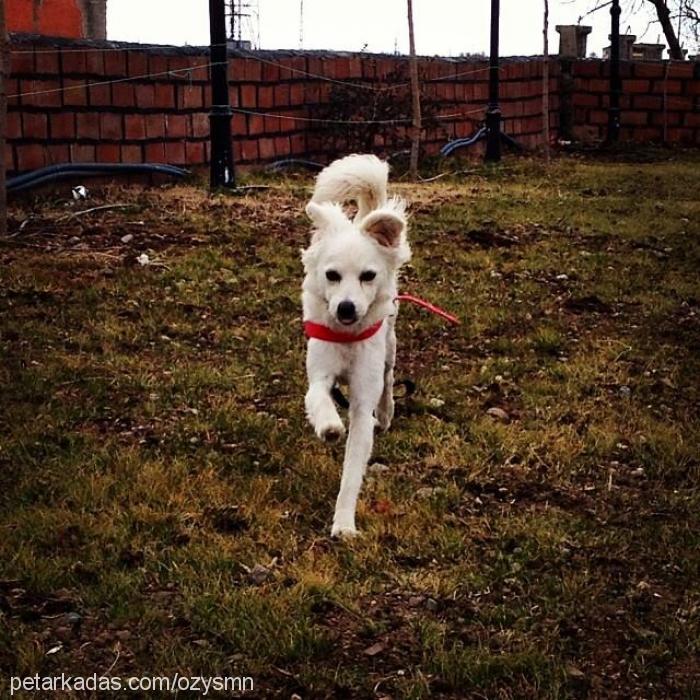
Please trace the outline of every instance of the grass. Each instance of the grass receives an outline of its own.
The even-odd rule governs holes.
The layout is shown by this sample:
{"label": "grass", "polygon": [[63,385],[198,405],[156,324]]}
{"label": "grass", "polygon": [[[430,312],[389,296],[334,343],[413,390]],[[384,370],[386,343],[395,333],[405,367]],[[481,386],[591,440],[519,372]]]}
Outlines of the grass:
{"label": "grass", "polygon": [[347,544],[327,539],[343,447],[318,444],[303,418],[304,346],[299,320],[300,251],[309,236],[302,208],[311,184],[303,177],[269,181],[274,189],[239,198],[209,194],[194,186],[96,189],[88,206],[120,202],[132,207],[70,217],[76,206],[51,196],[17,202],[11,212],[11,238],[0,243],[0,372],[4,395],[0,409],[0,689],[15,675],[70,673],[252,675],[256,697],[535,698],[688,698],[700,696],[698,611],[700,295],[700,160],[695,153],[674,153],[646,164],[561,158],[548,169],[536,161],[518,160],[425,184],[396,186],[414,204],[410,235],[415,255],[401,286],[459,314],[465,323],[455,330],[411,307],[400,320],[398,374],[418,383],[416,395],[399,401],[394,427],[376,440],[374,463],[362,493],[359,517],[362,537]]}

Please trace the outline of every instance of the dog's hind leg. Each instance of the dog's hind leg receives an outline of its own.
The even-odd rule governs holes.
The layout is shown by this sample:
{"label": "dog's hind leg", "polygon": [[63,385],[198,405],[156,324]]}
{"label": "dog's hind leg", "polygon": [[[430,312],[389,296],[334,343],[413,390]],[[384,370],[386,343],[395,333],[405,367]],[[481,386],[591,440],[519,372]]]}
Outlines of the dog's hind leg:
{"label": "dog's hind leg", "polygon": [[396,354],[396,337],[393,323],[391,323],[387,335],[386,359],[385,361],[383,389],[375,413],[378,427],[385,431],[389,429],[394,415],[394,399],[393,395],[394,375],[394,370]]}
{"label": "dog's hind leg", "polygon": [[356,535],[355,516],[356,506],[366,467],[372,452],[374,433],[374,422],[373,409],[377,404],[382,388],[381,374],[377,372],[375,377],[370,378],[366,376],[359,381],[351,381],[350,390],[349,430],[345,453],[340,489],[337,500],[331,536]]}

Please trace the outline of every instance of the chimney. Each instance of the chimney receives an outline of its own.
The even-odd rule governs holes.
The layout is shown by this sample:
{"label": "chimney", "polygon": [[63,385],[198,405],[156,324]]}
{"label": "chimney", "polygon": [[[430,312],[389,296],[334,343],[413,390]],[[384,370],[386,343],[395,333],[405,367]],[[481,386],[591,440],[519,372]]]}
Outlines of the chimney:
{"label": "chimney", "polygon": [[663,60],[663,52],[665,47],[663,44],[637,43],[632,45],[632,58],[636,60]]}
{"label": "chimney", "polygon": [[[626,34],[621,34],[619,38],[620,60],[627,61],[632,60],[633,56],[632,48],[636,39],[636,35]],[[610,47],[605,47],[603,58],[610,58]],[[611,40],[613,36],[609,35],[609,39]]]}
{"label": "chimney", "polygon": [[559,57],[581,58],[585,58],[586,54],[587,40],[587,36],[592,30],[592,26],[576,25],[556,25],[556,31],[560,34]]}

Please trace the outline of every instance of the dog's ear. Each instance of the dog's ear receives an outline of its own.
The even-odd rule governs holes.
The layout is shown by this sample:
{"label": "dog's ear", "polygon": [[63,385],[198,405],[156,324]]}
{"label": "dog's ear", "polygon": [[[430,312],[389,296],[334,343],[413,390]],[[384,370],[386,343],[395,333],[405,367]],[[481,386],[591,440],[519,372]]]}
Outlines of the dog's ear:
{"label": "dog's ear", "polygon": [[380,209],[372,212],[362,221],[361,227],[363,232],[377,242],[380,246],[388,248],[398,248],[405,239],[406,220],[403,215],[391,210]]}
{"label": "dog's ear", "polygon": [[312,221],[317,231],[321,232],[342,227],[348,224],[349,220],[343,211],[340,205],[332,203],[318,203],[311,200],[306,207],[306,212]]}

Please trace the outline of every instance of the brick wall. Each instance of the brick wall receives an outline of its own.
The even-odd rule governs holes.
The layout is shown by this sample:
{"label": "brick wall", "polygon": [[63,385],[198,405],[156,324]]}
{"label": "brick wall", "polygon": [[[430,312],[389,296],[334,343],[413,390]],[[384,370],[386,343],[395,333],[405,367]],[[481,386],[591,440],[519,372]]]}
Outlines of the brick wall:
{"label": "brick wall", "polygon": [[106,35],[106,0],[5,0],[5,8],[7,27],[10,32],[33,32],[47,36],[80,38],[85,37],[105,39]]}
{"label": "brick wall", "polygon": [[[159,162],[196,166],[208,163],[209,55],[204,49],[147,48],[103,42],[69,42],[15,34],[12,38],[11,73],[8,83],[8,169],[15,173],[66,161]],[[260,52],[252,56],[232,53],[229,68],[231,104],[246,113],[235,113],[231,121],[236,162],[251,165],[287,157],[327,159],[356,147],[344,125],[327,126],[312,120],[333,118],[328,105],[334,91],[347,88],[339,82],[365,85],[352,95],[359,108],[370,103],[377,90],[392,86],[391,100],[402,106],[408,87],[393,88],[408,81],[407,60],[401,57],[333,53]],[[700,143],[698,112],[700,77],[690,63],[668,65],[660,62],[626,65],[624,85],[623,138],[661,140],[665,119],[667,140]],[[448,139],[469,135],[483,117],[487,101],[488,73],[486,61],[428,58],[419,61],[425,100],[434,117],[425,134],[424,151],[435,154]],[[607,87],[604,62],[588,60],[565,64],[554,59],[550,63],[550,123],[553,139],[559,135],[560,119],[586,139],[600,138],[604,126]],[[542,59],[504,59],[501,90],[504,130],[530,148],[542,144],[543,122],[541,113]],[[390,153],[402,144],[408,125],[376,127],[371,146],[378,152]],[[666,91],[665,111],[660,96]],[[410,111],[408,99],[402,115]]]}
{"label": "brick wall", "polygon": [[[621,112],[621,139],[628,141],[700,145],[700,63],[652,61],[634,61],[621,63],[622,93],[620,102]],[[572,136],[578,140],[591,141],[603,138],[607,127],[609,98],[609,66],[606,61],[596,60],[575,61],[571,67]]]}

